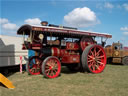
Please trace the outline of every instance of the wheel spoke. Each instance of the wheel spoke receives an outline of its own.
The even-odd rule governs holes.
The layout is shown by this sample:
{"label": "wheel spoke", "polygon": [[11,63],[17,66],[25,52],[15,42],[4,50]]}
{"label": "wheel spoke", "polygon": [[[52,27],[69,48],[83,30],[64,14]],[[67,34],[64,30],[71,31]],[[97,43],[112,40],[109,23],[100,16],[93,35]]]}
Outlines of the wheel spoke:
{"label": "wheel spoke", "polygon": [[94,47],[94,56],[96,56],[96,47]]}
{"label": "wheel spoke", "polygon": [[94,66],[99,70],[100,70],[99,66],[97,65]]}
{"label": "wheel spoke", "polygon": [[46,73],[48,76],[51,70],[50,69],[46,72]]}
{"label": "wheel spoke", "polygon": [[33,69],[35,68],[31,68],[30,71],[33,72]]}
{"label": "wheel spoke", "polygon": [[49,69],[44,72],[48,75],[49,75],[51,70]]}
{"label": "wheel spoke", "polygon": [[35,73],[36,72],[36,68],[35,67],[31,69],[30,68],[31,72]]}
{"label": "wheel spoke", "polygon": [[96,53],[96,56],[99,56],[99,54],[102,50],[101,49],[97,51],[99,52]]}
{"label": "wheel spoke", "polygon": [[99,59],[100,58],[104,58],[104,56],[97,56],[99,57],[95,57]]}
{"label": "wheel spoke", "polygon": [[57,71],[57,69],[52,70],[56,73]]}
{"label": "wheel spoke", "polygon": [[50,75],[53,76],[54,76],[54,73],[52,69]]}
{"label": "wheel spoke", "polygon": [[46,72],[50,71],[50,69],[45,69],[45,73]]}
{"label": "wheel spoke", "polygon": [[95,57],[88,55],[88,57],[93,59]]}
{"label": "wheel spoke", "polygon": [[104,65],[105,64],[99,61],[96,62],[100,64],[100,65]]}
{"label": "wheel spoke", "polygon": [[89,63],[89,68],[91,68],[93,64],[93,61],[90,65]]}
{"label": "wheel spoke", "polygon": [[88,60],[88,63],[93,62],[93,60]]}
{"label": "wheel spoke", "polygon": [[46,65],[45,68],[48,69],[49,69],[50,66]]}
{"label": "wheel spoke", "polygon": [[93,56],[94,58],[94,54],[92,50],[91,53]]}
{"label": "wheel spoke", "polygon": [[92,70],[95,71],[95,66],[92,66]]}
{"label": "wheel spoke", "polygon": [[47,66],[51,66],[51,63],[49,62],[47,62]]}
{"label": "wheel spoke", "polygon": [[48,61],[51,63],[54,61],[51,59]]}
{"label": "wheel spoke", "polygon": [[59,67],[55,67],[53,68],[57,70],[58,68]]}
{"label": "wheel spoke", "polygon": [[41,62],[40,60],[38,61],[37,62],[38,65],[42,63]]}
{"label": "wheel spoke", "polygon": [[105,59],[104,56],[99,56],[101,57],[96,57],[97,60],[95,61],[100,61],[100,63],[102,59]]}

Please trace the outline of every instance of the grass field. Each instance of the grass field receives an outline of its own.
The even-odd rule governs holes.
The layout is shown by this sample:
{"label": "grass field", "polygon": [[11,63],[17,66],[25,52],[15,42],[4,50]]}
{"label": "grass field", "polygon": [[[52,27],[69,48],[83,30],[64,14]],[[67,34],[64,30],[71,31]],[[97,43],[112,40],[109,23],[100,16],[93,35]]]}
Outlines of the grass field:
{"label": "grass field", "polygon": [[116,65],[107,65],[104,71],[105,72],[103,72],[99,74],[81,73],[80,72],[76,73],[71,73],[67,68],[63,68],[60,77],[53,79],[49,79],[43,78],[43,76],[42,75],[32,76],[28,75],[26,72],[22,74],[21,74],[18,72],[8,77],[8,79],[12,81],[16,88],[14,89],[8,89],[2,86],[0,86],[0,96],[128,96],[128,66]]}

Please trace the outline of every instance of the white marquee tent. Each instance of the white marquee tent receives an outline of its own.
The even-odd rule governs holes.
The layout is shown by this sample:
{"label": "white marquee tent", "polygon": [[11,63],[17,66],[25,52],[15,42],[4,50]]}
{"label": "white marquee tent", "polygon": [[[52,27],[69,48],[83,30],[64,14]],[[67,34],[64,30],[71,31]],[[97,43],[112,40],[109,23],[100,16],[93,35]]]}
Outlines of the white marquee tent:
{"label": "white marquee tent", "polygon": [[0,67],[6,67],[10,66],[19,65],[20,63],[20,57],[21,55],[23,59],[22,60],[23,64],[27,64],[26,63],[27,60],[24,58],[28,58],[28,51],[26,50],[22,50],[22,46],[23,40],[21,37],[17,37],[11,36],[0,35]]}

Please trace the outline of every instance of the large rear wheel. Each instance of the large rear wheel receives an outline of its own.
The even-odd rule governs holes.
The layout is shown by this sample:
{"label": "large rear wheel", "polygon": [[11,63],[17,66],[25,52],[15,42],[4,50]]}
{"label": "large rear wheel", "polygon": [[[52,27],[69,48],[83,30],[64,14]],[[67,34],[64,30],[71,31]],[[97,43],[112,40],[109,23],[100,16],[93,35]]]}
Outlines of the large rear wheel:
{"label": "large rear wheel", "polygon": [[50,56],[48,57],[43,61],[42,66],[42,71],[43,75],[47,78],[54,78],[58,77],[61,71],[61,64],[58,58],[54,56]]}
{"label": "large rear wheel", "polygon": [[106,55],[104,49],[99,45],[90,45],[86,47],[82,54],[82,59],[81,57],[82,61],[82,65],[85,72],[86,71],[93,73],[99,73],[103,71],[105,67],[106,63]]}
{"label": "large rear wheel", "polygon": [[42,62],[41,58],[37,57],[39,56],[34,56],[30,58],[28,63],[26,65],[26,69],[28,73],[28,74],[33,75],[39,75],[41,72],[41,68],[40,70]]}

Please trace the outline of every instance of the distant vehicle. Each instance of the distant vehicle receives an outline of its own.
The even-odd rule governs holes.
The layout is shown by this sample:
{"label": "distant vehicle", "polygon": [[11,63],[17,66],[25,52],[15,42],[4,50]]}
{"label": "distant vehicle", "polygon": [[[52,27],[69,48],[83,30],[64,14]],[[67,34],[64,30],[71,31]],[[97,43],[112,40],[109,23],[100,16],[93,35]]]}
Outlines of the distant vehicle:
{"label": "distant vehicle", "polygon": [[128,50],[128,47],[122,47],[126,50]]}
{"label": "distant vehicle", "polygon": [[117,43],[113,43],[112,45],[108,45],[105,47],[105,51],[107,56],[107,63],[122,63],[124,65],[128,65],[128,51],[127,47],[123,47],[123,45],[119,42]]}

